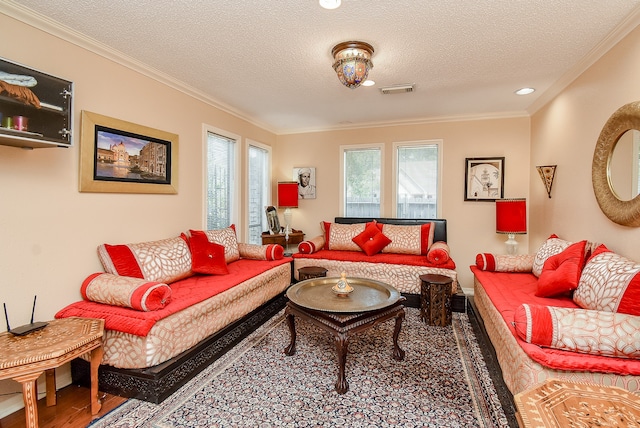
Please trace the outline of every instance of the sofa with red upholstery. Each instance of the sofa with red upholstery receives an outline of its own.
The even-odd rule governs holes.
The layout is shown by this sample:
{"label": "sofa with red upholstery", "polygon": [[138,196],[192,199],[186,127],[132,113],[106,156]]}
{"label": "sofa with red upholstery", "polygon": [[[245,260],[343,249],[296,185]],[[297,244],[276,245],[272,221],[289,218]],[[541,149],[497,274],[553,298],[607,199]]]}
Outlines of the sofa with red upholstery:
{"label": "sofa with red upholstery", "polygon": [[477,254],[475,265],[471,266],[474,277],[473,308],[481,318],[487,334],[493,345],[506,385],[514,395],[550,378],[617,386],[635,392],[640,391],[640,265],[613,252],[604,245],[592,245],[586,241],[570,242],[551,235],[535,254],[512,255]]}
{"label": "sofa with red upholstery", "polygon": [[390,284],[407,297],[409,304],[419,300],[421,282],[419,276],[425,274],[441,274],[452,278],[452,294],[458,291],[457,274],[455,270],[455,264],[449,253],[446,230],[446,219],[411,219],[336,217],[333,222],[321,222],[321,234],[298,245],[298,253],[293,254],[294,262],[294,276],[298,280],[298,270],[303,267],[318,266],[327,269],[327,277],[339,277],[343,271],[350,277],[361,277],[376,280]]}
{"label": "sofa with red upholstery", "polygon": [[[90,274],[79,287],[83,300],[71,304],[56,313],[57,318],[80,316],[105,319],[104,351],[99,378],[101,389],[121,395],[159,402],[210,362],[223,332],[232,328],[242,319],[260,311],[263,306],[271,305],[270,313],[275,313],[285,305],[284,292],[291,282],[291,258],[283,257],[284,249],[279,245],[254,245],[237,242],[235,227],[203,231],[192,230],[179,236],[156,241],[117,245],[103,244],[98,247],[98,255],[105,271]],[[80,361],[77,376],[72,373],[74,379],[87,376],[86,366]],[[238,331],[233,330],[232,337],[224,340],[238,340]]]}

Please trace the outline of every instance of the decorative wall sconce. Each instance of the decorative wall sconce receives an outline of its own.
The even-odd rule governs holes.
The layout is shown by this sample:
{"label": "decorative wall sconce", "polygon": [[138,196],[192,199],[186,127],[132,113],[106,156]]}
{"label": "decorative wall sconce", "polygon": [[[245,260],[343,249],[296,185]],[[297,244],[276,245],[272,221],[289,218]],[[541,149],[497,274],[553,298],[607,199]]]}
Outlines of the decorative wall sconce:
{"label": "decorative wall sconce", "polygon": [[549,198],[551,198],[551,191],[557,165],[549,165],[545,166],[535,166],[542,180],[545,185]]}

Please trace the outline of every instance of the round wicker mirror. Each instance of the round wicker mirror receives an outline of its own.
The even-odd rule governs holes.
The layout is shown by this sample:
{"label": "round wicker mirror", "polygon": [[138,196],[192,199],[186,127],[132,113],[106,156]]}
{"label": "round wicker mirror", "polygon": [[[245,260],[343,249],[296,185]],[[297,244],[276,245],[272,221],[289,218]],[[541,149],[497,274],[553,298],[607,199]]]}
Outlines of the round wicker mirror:
{"label": "round wicker mirror", "polygon": [[640,195],[628,200],[621,200],[612,187],[611,178],[610,161],[615,147],[623,134],[630,130],[640,130],[640,101],[627,104],[616,111],[609,119],[602,129],[595,148],[592,165],[592,180],[595,196],[602,211],[608,218],[616,223],[627,226],[640,226]]}

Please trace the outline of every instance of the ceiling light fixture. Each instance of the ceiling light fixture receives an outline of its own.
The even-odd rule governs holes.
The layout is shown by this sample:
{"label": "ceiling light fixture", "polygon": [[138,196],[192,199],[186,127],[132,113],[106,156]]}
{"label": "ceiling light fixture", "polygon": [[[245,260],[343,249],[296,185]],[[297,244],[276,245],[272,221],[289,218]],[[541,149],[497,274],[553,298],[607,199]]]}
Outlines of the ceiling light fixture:
{"label": "ceiling light fixture", "polygon": [[334,59],[333,67],[341,83],[349,88],[354,89],[361,85],[367,78],[369,71],[373,68],[373,64],[371,60],[374,50],[370,44],[359,41],[349,41],[340,43],[332,48],[332,55]]}
{"label": "ceiling light fixture", "polygon": [[526,88],[522,88],[515,91],[515,94],[520,95],[527,95],[532,93],[535,92],[535,89],[530,87],[524,87]]}
{"label": "ceiling light fixture", "polygon": [[319,0],[319,2],[320,6],[326,9],[334,9],[338,8],[341,4],[341,0]]}
{"label": "ceiling light fixture", "polygon": [[366,87],[373,86],[375,85],[375,81],[368,79],[363,82],[362,83],[361,85]]}

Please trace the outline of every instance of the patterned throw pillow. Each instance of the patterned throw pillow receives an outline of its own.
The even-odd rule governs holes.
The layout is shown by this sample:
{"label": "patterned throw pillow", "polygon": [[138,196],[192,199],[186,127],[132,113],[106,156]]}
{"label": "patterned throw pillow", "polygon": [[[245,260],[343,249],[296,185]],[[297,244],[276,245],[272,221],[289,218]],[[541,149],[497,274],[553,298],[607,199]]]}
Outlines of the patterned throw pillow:
{"label": "patterned throw pillow", "polygon": [[576,289],[580,278],[585,259],[585,250],[587,241],[580,241],[569,246],[563,251],[548,258],[544,263],[542,272],[538,279],[537,288],[535,295],[539,297],[550,297],[568,293]]}
{"label": "patterned throw pillow", "polygon": [[284,257],[284,246],[277,244],[259,245],[255,244],[239,243],[238,244],[239,253],[241,258],[256,260],[269,260],[267,261],[279,260]]}
{"label": "patterned throw pillow", "polygon": [[476,255],[476,266],[481,270],[493,272],[511,272],[516,273],[531,272],[535,255],[530,254],[520,255],[499,255],[488,253],[481,253]]}
{"label": "patterned throw pillow", "polygon": [[321,222],[325,236],[325,244],[324,249],[333,250],[362,251],[360,247],[355,243],[353,241],[354,238],[365,230],[366,224],[364,223],[352,224],[341,224],[337,223]]}
{"label": "patterned throw pillow", "polygon": [[351,240],[355,243],[369,256],[375,255],[381,251],[389,244],[391,243],[391,240],[382,233],[377,223],[373,222],[367,224],[364,231]]}
{"label": "patterned throw pillow", "polygon": [[573,296],[574,302],[582,308],[588,309],[623,313],[635,315],[640,315],[640,269],[640,265],[624,257],[612,252],[604,245],[600,245],[593,253],[584,268],[577,288]]}
{"label": "patterned throw pillow", "polygon": [[559,238],[554,233],[545,241],[535,254],[535,258],[533,263],[532,272],[538,278],[542,272],[545,261],[550,257],[563,251],[573,243]]}
{"label": "patterned throw pillow", "polygon": [[[237,260],[241,257],[239,253],[237,237],[235,229],[235,225],[232,224],[231,226],[221,229],[202,231],[206,234],[209,241],[225,246],[225,260],[227,264]],[[193,232],[191,229],[190,231],[191,235]]]}
{"label": "patterned throw pillow", "polygon": [[311,254],[322,249],[325,245],[325,240],[324,235],[319,235],[309,240],[303,241],[298,245],[298,251],[303,254]]}
{"label": "patterned throw pillow", "polygon": [[202,231],[191,230],[189,239],[185,234],[184,238],[188,240],[192,256],[192,271],[198,273],[212,275],[224,275],[229,273],[225,257],[225,246],[209,241],[207,235]]}
{"label": "patterned throw pillow", "polygon": [[447,243],[443,241],[437,241],[432,244],[429,248],[427,254],[427,260],[431,263],[437,265],[443,264],[447,263],[450,259],[450,249]]}
{"label": "patterned throw pillow", "polygon": [[521,304],[514,313],[514,328],[523,341],[541,346],[595,355],[634,358],[640,358],[640,317],[603,311],[597,311],[574,308],[566,308],[537,305]]}
{"label": "patterned throw pillow", "polygon": [[143,279],[135,278],[104,273],[96,273],[91,275],[83,281],[81,288],[81,294],[85,300],[112,305],[130,308],[141,311],[155,311],[163,308],[171,301],[171,289],[167,284]]}
{"label": "patterned throw pillow", "polygon": [[434,231],[433,222],[413,226],[382,224],[382,233],[393,241],[382,250],[383,253],[410,254],[417,255],[426,255],[433,242]]}
{"label": "patterned throw pillow", "polygon": [[192,265],[191,253],[188,245],[185,240],[179,237],[156,241],[131,244],[115,245],[103,244],[98,247],[98,256],[106,272],[116,275],[138,278],[143,278],[149,281],[163,282],[168,284],[192,275],[191,269]]}

